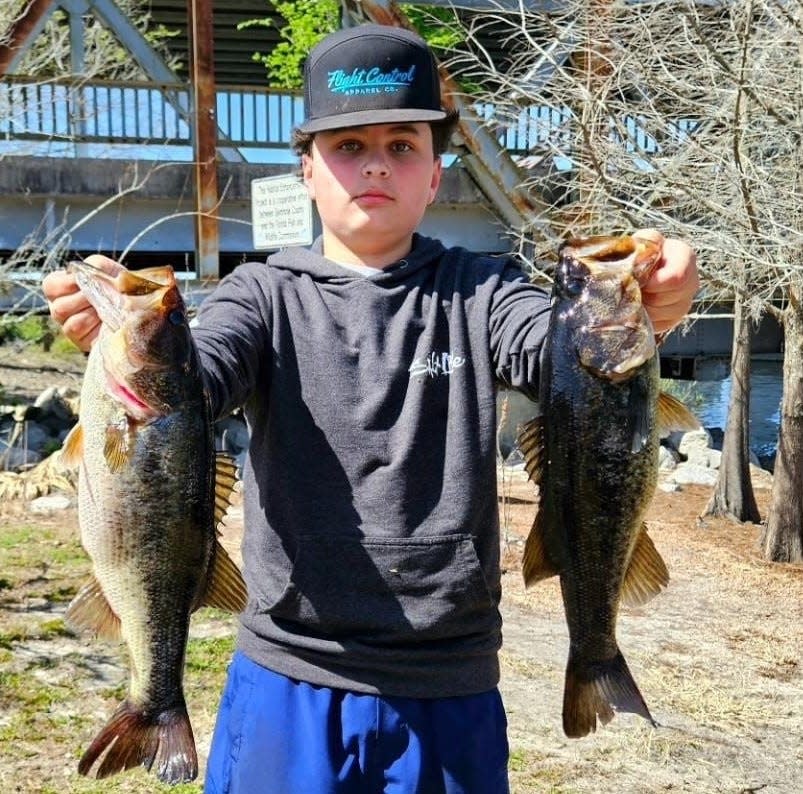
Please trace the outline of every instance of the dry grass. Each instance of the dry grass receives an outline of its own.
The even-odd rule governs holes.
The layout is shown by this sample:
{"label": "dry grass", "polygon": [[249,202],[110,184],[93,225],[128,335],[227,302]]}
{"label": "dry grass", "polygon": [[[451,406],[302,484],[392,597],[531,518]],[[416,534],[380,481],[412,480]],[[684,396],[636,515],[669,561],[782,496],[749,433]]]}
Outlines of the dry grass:
{"label": "dry grass", "polygon": [[504,547],[506,642],[503,652],[503,692],[509,712],[512,756],[520,760],[510,768],[514,792],[746,792],[755,790],[770,794],[791,794],[798,791],[803,752],[799,739],[803,725],[801,654],[803,650],[803,566],[770,564],[759,558],[760,527],[718,520],[696,521],[709,496],[707,489],[691,486],[678,493],[656,493],[648,518],[651,536],[668,565],[672,579],[666,591],[644,607],[621,610],[618,631],[621,647],[659,726],[655,728],[634,715],[618,715],[610,725],[579,741],[565,739],[560,726],[563,674],[568,643],[558,585],[553,579],[525,591],[519,578],[522,541],[532,524],[534,488],[521,477],[508,478],[503,490],[509,501],[500,508],[507,521],[507,542]]}
{"label": "dry grass", "polygon": [[[656,792],[793,794],[803,767],[801,677],[803,566],[769,565],[759,558],[757,540],[761,528],[711,521],[703,528],[695,520],[708,495],[705,489],[689,488],[674,494],[657,493],[650,515],[651,535],[670,568],[672,579],[668,590],[643,608],[623,610],[619,622],[620,645],[660,727],[654,728],[634,715],[620,715],[595,734],[577,742],[562,735],[560,717],[567,636],[558,583],[550,579],[525,592],[520,576],[521,550],[533,516],[533,487],[518,477],[506,484],[506,542],[503,546],[505,642],[501,655],[502,687],[508,713],[511,750],[510,771],[513,793]],[[17,793],[138,794],[162,791],[200,794],[199,783],[168,789],[140,770],[101,782],[80,778],[75,770],[78,757],[122,696],[126,682],[126,663],[121,649],[66,634],[60,616],[89,568],[78,540],[74,511],[31,519],[21,503],[4,503],[0,515],[0,791]],[[187,696],[202,763],[207,751],[226,667],[231,654],[233,623],[226,615],[205,611],[194,620],[186,676]],[[227,545],[236,553],[241,518],[236,510],[227,528]]]}

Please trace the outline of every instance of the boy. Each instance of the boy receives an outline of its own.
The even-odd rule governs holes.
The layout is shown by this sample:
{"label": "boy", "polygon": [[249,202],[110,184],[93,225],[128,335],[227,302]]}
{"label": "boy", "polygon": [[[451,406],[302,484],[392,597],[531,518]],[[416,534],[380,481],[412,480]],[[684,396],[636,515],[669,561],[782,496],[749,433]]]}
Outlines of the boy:
{"label": "boy", "polygon": [[[211,748],[205,789],[208,794],[316,794],[321,792],[465,792],[495,794],[508,791],[506,721],[497,687],[501,638],[499,547],[495,450],[495,391],[498,384],[537,394],[538,358],[550,308],[547,293],[529,283],[513,262],[449,248],[414,232],[440,185],[442,153],[455,120],[441,109],[438,74],[431,53],[419,37],[400,29],[368,25],[333,33],[313,50],[305,67],[306,120],[294,137],[305,183],[318,208],[324,233],[311,249],[289,249],[237,268],[203,304],[194,334],[217,417],[242,405],[252,436],[245,474],[243,559],[249,594]],[[657,333],[667,331],[683,317],[698,286],[693,254],[685,243],[665,240],[664,261],[644,294]],[[97,320],[66,273],[49,275],[42,287],[66,333],[86,348],[96,333]]]}

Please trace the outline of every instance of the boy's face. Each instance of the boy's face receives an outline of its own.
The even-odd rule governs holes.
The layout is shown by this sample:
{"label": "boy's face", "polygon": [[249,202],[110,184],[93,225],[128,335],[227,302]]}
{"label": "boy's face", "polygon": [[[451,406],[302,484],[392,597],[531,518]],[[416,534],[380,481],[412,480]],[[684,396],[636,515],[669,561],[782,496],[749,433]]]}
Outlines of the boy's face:
{"label": "boy's face", "polygon": [[434,200],[441,177],[441,160],[434,157],[430,124],[406,122],[402,123],[371,125],[315,133],[310,154],[302,156],[302,173],[310,195],[316,202],[323,227],[325,256],[338,261],[363,263],[378,266],[390,264],[409,252],[412,235],[422,218],[427,206]]}

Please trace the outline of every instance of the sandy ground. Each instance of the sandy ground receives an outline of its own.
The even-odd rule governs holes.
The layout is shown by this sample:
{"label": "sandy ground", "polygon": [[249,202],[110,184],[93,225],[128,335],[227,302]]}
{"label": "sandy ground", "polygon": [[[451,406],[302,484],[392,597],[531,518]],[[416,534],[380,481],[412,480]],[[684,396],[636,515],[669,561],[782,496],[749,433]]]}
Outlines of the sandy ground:
{"label": "sandy ground", "polygon": [[[686,487],[677,493],[656,492],[648,518],[649,532],[671,571],[670,587],[645,607],[621,609],[618,630],[620,646],[659,726],[654,728],[636,716],[622,715],[590,737],[572,741],[563,736],[560,718],[567,635],[557,582],[548,580],[525,592],[520,577],[520,555],[533,515],[533,489],[520,474],[505,472],[501,482],[504,565],[502,687],[509,720],[512,792],[709,792],[787,794],[803,791],[803,619],[803,566],[768,564],[759,557],[760,526],[697,520],[710,494],[704,487]],[[52,792],[146,792],[164,790],[139,770],[104,783],[89,784],[75,774],[76,759],[123,694],[127,671],[120,650],[47,629],[60,616],[87,571],[85,561],[61,558],[78,543],[75,510],[32,516],[23,502],[0,507],[0,727],[0,791],[45,794]],[[187,695],[202,762],[208,747],[226,653],[213,665],[194,664],[186,673]],[[231,636],[231,619],[205,614],[195,620],[192,637],[205,639]],[[227,542],[236,548],[241,525],[235,509],[227,526]],[[22,524],[48,540],[36,548],[18,529]],[[181,792],[199,792],[200,785],[180,786]],[[765,510],[769,491],[756,492]]]}
{"label": "sandy ground", "polygon": [[[594,735],[580,740],[566,740],[560,729],[563,671],[567,650],[567,636],[557,583],[550,580],[525,592],[519,575],[517,550],[511,556],[504,591],[505,636],[502,685],[510,721],[511,745],[528,759],[527,771],[512,776],[519,791],[551,791],[537,775],[554,769],[556,791],[709,792],[800,792],[803,769],[803,699],[801,681],[803,566],[768,565],[757,556],[760,527],[713,520],[701,524],[697,519],[709,496],[706,488],[688,487],[679,493],[657,493],[649,514],[650,534],[672,573],[669,588],[643,608],[622,608],[617,629],[621,648],[659,726],[656,730],[634,715],[621,715]],[[518,504],[511,509],[514,539],[531,510]]]}

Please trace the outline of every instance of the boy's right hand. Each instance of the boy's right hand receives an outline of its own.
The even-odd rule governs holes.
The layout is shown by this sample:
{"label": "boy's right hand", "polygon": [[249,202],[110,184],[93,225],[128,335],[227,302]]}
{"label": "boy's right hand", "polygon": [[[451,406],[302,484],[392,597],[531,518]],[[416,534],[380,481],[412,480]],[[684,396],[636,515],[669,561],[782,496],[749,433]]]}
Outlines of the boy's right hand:
{"label": "boy's right hand", "polygon": [[[66,270],[58,270],[50,273],[43,279],[41,287],[48,304],[51,317],[60,325],[64,334],[78,347],[85,352],[89,350],[100,329],[100,319],[96,311],[79,289],[74,274]],[[112,260],[102,255],[93,255],[85,259],[88,263],[112,272],[120,266]]]}

